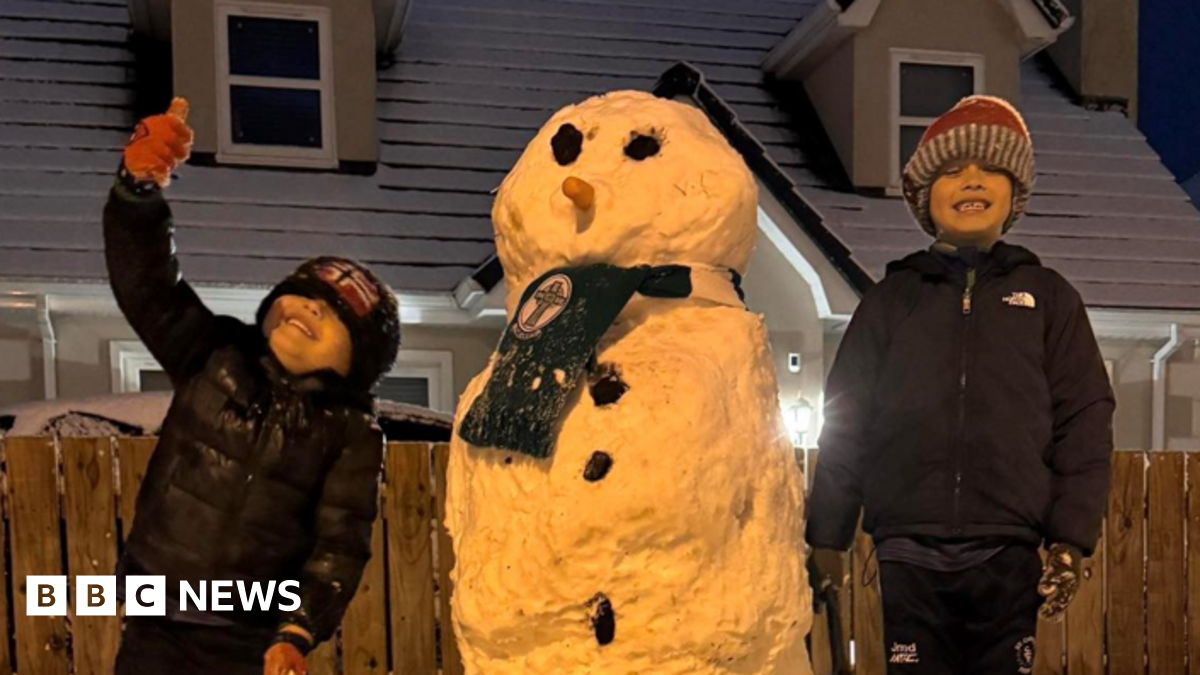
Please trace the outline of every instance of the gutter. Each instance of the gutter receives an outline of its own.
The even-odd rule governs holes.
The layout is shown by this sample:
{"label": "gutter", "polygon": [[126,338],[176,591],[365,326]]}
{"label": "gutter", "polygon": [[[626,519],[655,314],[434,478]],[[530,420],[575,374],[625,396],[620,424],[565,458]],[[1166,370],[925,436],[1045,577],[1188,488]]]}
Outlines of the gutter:
{"label": "gutter", "polygon": [[36,302],[36,311],[43,349],[43,364],[44,398],[49,401],[58,398],[57,375],[57,360],[56,337],[49,305],[49,294],[39,295]]}
{"label": "gutter", "polygon": [[1153,358],[1152,436],[1151,451],[1162,451],[1166,449],[1166,410],[1167,388],[1166,368],[1168,364],[1168,360],[1177,352],[1181,345],[1179,334],[1179,324],[1173,322],[1170,326],[1169,338]]}

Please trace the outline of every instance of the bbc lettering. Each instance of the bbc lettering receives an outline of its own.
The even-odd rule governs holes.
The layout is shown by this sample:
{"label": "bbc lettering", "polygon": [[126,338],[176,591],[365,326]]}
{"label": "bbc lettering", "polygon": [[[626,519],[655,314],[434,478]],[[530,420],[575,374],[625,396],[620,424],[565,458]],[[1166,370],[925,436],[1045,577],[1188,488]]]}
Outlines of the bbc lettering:
{"label": "bbc lettering", "polygon": [[[216,611],[233,611],[240,608],[246,611],[278,609],[285,612],[299,610],[298,581],[290,580],[281,582],[207,581],[193,585],[186,581],[179,582],[179,612]],[[115,616],[118,612],[116,576],[81,575],[74,578],[74,614],[81,616]],[[28,575],[26,579],[27,616],[68,616],[68,578],[64,575]],[[166,577],[130,575],[126,578],[125,616],[165,616],[167,608]]]}

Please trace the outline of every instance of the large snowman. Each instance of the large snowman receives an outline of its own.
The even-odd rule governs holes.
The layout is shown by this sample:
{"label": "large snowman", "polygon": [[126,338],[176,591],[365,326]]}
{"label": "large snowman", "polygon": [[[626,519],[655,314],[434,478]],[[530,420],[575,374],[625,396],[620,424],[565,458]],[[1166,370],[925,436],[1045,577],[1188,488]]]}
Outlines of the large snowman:
{"label": "large snowman", "polygon": [[538,134],[498,190],[493,210],[497,249],[507,277],[509,326],[488,367],[474,379],[462,398],[448,472],[447,524],[455,547],[453,622],[468,675],[664,675],[749,674],[805,675],[811,672],[803,640],[811,625],[811,600],[804,570],[802,481],[781,422],[775,376],[763,320],[741,304],[738,287],[756,238],[756,185],[745,164],[698,109],[638,92],[615,92],[558,111]]}

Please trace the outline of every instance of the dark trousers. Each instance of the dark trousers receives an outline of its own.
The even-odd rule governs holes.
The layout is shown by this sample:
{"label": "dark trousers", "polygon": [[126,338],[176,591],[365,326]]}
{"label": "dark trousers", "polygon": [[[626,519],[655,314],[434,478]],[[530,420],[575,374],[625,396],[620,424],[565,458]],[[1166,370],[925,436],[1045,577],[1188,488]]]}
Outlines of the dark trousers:
{"label": "dark trousers", "polygon": [[264,666],[264,654],[271,644],[273,633],[269,630],[240,627],[213,627],[166,620],[161,617],[127,617],[114,671],[118,675],[262,675]]}
{"label": "dark trousers", "polygon": [[1032,672],[1038,609],[1042,600],[1037,591],[1042,565],[1037,548],[1015,545],[1006,548],[984,563],[960,572],[939,572],[906,563],[886,562],[880,564],[884,622],[885,654],[888,675],[1028,675]]}

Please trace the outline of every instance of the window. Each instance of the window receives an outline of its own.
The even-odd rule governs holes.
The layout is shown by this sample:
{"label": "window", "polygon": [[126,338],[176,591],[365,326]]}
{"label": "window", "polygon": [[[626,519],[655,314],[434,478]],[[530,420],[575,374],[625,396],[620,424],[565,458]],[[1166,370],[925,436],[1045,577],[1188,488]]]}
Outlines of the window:
{"label": "window", "polygon": [[221,2],[216,7],[216,35],[218,104],[218,162],[330,168],[337,166],[332,57],[331,10],[321,7]]}
{"label": "window", "polygon": [[157,391],[171,391],[173,387],[165,372],[141,342],[137,341],[110,341],[110,364],[112,389],[113,393],[127,393]]}
{"label": "window", "polygon": [[981,55],[909,50],[892,50],[892,151],[890,155],[894,160],[891,173],[893,187],[900,187],[903,168],[915,150],[925,129],[938,117],[950,109],[964,97],[984,91],[984,61]]}
{"label": "window", "polygon": [[421,406],[445,413],[453,413],[456,399],[453,377],[453,359],[451,351],[440,351],[401,349],[395,366],[379,385],[375,393],[381,399]]}

